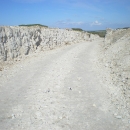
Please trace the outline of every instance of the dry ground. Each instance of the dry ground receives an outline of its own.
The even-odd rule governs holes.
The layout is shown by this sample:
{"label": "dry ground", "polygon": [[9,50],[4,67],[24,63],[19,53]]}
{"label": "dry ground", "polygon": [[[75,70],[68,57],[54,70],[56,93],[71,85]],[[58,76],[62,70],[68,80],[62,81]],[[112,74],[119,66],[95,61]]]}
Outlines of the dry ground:
{"label": "dry ground", "polygon": [[99,50],[99,44],[103,41],[98,39],[98,41],[79,43],[60,48],[54,50],[33,55],[21,61],[10,67],[3,70],[0,74],[1,75],[0,80],[0,130],[129,130],[129,126],[126,126],[120,119],[114,118],[110,101],[109,96],[106,90],[106,85],[103,84],[101,77],[99,74],[101,70],[96,66],[98,62]]}

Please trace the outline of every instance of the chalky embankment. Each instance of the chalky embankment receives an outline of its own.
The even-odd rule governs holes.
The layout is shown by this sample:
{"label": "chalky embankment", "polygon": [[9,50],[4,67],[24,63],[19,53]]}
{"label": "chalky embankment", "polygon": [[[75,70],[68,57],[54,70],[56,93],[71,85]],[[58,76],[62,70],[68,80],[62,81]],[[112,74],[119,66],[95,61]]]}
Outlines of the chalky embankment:
{"label": "chalky embankment", "polygon": [[114,85],[111,90],[112,103],[114,103],[116,107],[116,112],[113,114],[117,117],[124,118],[122,119],[127,119],[127,122],[130,122],[130,29],[120,29],[114,30],[108,29],[107,32],[107,34],[105,38],[105,42],[103,45],[104,54],[103,55],[103,60],[106,68],[108,68],[110,73],[111,81]]}

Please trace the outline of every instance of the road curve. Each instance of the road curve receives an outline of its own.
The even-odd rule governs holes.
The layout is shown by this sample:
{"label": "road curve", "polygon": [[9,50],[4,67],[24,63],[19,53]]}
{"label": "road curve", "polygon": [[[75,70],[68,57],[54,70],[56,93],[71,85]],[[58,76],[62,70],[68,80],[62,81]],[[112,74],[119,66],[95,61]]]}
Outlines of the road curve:
{"label": "road curve", "polygon": [[50,51],[37,54],[38,55],[31,56],[19,62],[8,69],[3,71],[0,80],[1,84],[0,85],[0,130],[118,130],[126,130],[120,120],[114,118],[112,114],[109,110],[110,102],[108,96],[109,96],[103,87],[101,80],[98,76],[99,71],[95,66],[98,59],[99,43],[103,41],[100,40],[99,41],[87,42],[76,44],[71,45],[60,48]]}

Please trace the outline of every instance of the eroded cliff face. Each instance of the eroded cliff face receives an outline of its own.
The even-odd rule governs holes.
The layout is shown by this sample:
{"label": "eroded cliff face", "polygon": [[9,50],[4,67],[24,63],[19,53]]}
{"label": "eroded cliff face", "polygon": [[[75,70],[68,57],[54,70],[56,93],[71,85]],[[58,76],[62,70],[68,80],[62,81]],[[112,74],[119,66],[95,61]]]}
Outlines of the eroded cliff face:
{"label": "eroded cliff face", "polygon": [[113,89],[114,90],[112,95],[113,99],[112,100],[116,106],[118,115],[121,115],[122,118],[125,118],[130,119],[130,29],[122,29],[114,30],[108,29],[107,32],[107,34],[105,38],[105,42],[103,47],[104,49],[104,62],[106,67],[110,69],[110,71],[111,79],[115,86]]}
{"label": "eroded cliff face", "polygon": [[39,50],[43,51],[48,49],[52,49],[56,47],[68,44],[75,43],[92,39],[99,37],[88,34],[87,32],[79,32],[70,30],[60,29],[55,29],[40,27],[14,27],[10,26],[10,27],[3,26],[1,27],[0,28],[0,62],[4,61],[8,61],[12,59],[14,59],[23,55],[27,55],[38,50]]}

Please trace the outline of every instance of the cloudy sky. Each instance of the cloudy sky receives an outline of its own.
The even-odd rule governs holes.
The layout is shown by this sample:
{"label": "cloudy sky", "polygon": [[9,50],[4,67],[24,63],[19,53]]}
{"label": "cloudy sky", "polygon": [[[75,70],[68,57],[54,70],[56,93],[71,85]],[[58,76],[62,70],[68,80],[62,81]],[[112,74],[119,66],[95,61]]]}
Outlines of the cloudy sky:
{"label": "cloudy sky", "polygon": [[68,28],[75,28],[75,27],[84,29],[85,30],[99,30],[109,28],[111,28],[130,27],[130,0],[0,0],[0,25],[9,25],[30,24],[40,24],[47,25],[51,27]]}

